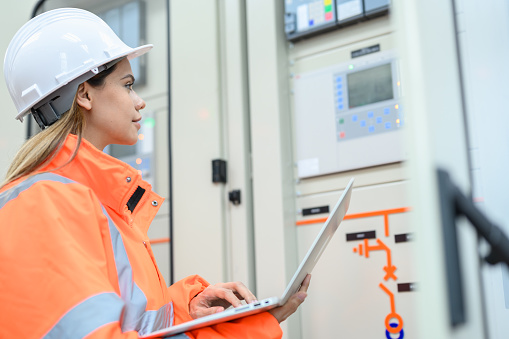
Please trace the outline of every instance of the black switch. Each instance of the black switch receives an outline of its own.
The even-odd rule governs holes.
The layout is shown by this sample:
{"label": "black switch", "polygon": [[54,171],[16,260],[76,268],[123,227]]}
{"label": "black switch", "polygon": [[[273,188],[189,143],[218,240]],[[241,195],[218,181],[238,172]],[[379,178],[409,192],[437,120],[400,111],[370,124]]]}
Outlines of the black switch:
{"label": "black switch", "polygon": [[229,201],[230,201],[235,205],[239,205],[241,202],[241,191],[239,190],[234,190],[230,192],[229,193]]}
{"label": "black switch", "polygon": [[227,164],[225,160],[217,159],[213,160],[212,161],[212,181],[215,183],[226,183],[227,181],[227,170],[226,168]]}

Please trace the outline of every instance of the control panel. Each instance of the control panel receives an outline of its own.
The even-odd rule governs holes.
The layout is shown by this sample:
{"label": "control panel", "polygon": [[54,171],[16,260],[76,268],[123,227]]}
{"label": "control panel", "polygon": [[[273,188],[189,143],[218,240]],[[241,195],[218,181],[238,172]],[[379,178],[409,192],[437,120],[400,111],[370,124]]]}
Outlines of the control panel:
{"label": "control panel", "polygon": [[[293,76],[295,141],[298,177],[303,178],[402,161],[406,157],[401,141],[401,130],[404,125],[404,110],[400,101],[401,95],[398,63],[394,51],[381,51],[379,44],[351,51],[349,60],[322,68],[314,68],[307,65],[297,65],[296,69],[303,70]],[[328,56],[329,59],[339,59],[345,54],[338,51],[337,58]]]}
{"label": "control panel", "polygon": [[[402,111],[399,106],[398,96],[393,85],[393,76],[394,65],[390,61],[386,63],[358,71],[333,73],[333,81],[334,97],[336,105],[335,109],[337,136],[338,142],[394,131],[402,125]],[[353,65],[349,65],[349,71],[354,69]]]}
{"label": "control panel", "polygon": [[[302,322],[303,338],[336,338],[340,332],[342,338],[415,338],[417,334],[415,306],[420,285],[415,265],[414,252],[415,241],[419,236],[410,221],[406,182],[398,182],[364,188],[354,188],[350,207],[347,213],[313,271],[313,296],[302,305],[302,318],[309,320]],[[297,214],[297,235],[299,259],[305,255],[307,248],[328,217],[328,213],[322,212],[324,207],[332,206],[341,192],[333,191],[324,193],[299,197],[296,202],[299,209],[316,211],[311,215]],[[334,324],[337,326],[326,326],[322,324]]]}
{"label": "control panel", "polygon": [[336,21],[335,0],[285,0],[285,29],[288,39],[292,39],[308,35],[319,32],[330,30],[336,26]]}
{"label": "control panel", "polygon": [[285,0],[285,30],[288,40],[293,41],[335,29],[361,21],[382,15],[387,14],[390,6],[390,0],[289,0]]}

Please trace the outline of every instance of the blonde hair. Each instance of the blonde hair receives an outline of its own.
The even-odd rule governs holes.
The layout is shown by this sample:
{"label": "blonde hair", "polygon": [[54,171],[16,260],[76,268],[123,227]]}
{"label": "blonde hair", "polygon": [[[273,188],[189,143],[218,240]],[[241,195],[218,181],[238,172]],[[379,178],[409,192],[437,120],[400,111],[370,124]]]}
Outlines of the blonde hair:
{"label": "blonde hair", "polygon": [[[53,159],[63,146],[64,142],[69,134],[73,134],[77,136],[77,142],[76,147],[68,161],[63,165],[52,170],[55,170],[63,167],[70,163],[75,157],[81,144],[86,123],[84,114],[77,102],[77,95],[84,84],[80,84],[76,93],[70,109],[58,120],[53,124],[30,138],[20,149],[17,153],[7,172],[4,182],[0,185],[0,189],[9,183],[21,177],[29,175],[48,164]],[[124,58],[120,58],[104,70],[86,81],[90,86],[98,88],[104,86],[105,80],[116,68],[119,61]]]}
{"label": "blonde hair", "polygon": [[33,136],[25,142],[17,153],[7,172],[5,179],[0,188],[11,182],[21,177],[32,174],[33,172],[47,164],[51,161],[62,147],[65,140],[69,134],[75,134],[77,137],[77,145],[71,157],[63,166],[72,161],[76,155],[80,146],[85,125],[85,119],[81,109],[77,103],[75,95],[71,108],[56,122]]}

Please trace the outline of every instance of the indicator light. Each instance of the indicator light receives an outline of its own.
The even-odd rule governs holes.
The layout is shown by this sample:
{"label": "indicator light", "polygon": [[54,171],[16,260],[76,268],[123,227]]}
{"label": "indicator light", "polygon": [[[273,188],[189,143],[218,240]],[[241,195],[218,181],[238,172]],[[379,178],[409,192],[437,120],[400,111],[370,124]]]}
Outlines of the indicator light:
{"label": "indicator light", "polygon": [[140,134],[139,133],[138,138],[140,141],[144,140],[144,134]]}
{"label": "indicator light", "polygon": [[153,128],[155,125],[155,120],[156,119],[152,118],[149,117],[144,119],[144,126],[151,128]]}

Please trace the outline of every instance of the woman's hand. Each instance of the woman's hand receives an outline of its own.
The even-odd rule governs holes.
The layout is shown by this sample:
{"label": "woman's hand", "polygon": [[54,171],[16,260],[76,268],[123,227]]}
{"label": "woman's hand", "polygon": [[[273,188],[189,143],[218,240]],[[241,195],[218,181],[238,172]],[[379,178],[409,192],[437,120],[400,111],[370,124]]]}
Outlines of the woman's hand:
{"label": "woman's hand", "polygon": [[248,303],[252,303],[258,300],[256,298],[251,292],[242,282],[231,282],[229,283],[220,283],[208,286],[205,290],[193,298],[189,304],[189,313],[193,319],[220,312],[224,310],[230,306],[237,307],[242,305],[241,300],[244,300]]}
{"label": "woman's hand", "polygon": [[307,292],[310,282],[311,276],[309,273],[305,278],[299,290],[292,296],[290,298],[285,304],[279,307],[269,310],[269,311],[278,321],[280,323],[287,319],[290,315],[294,313],[297,309],[303,302],[307,296]]}

